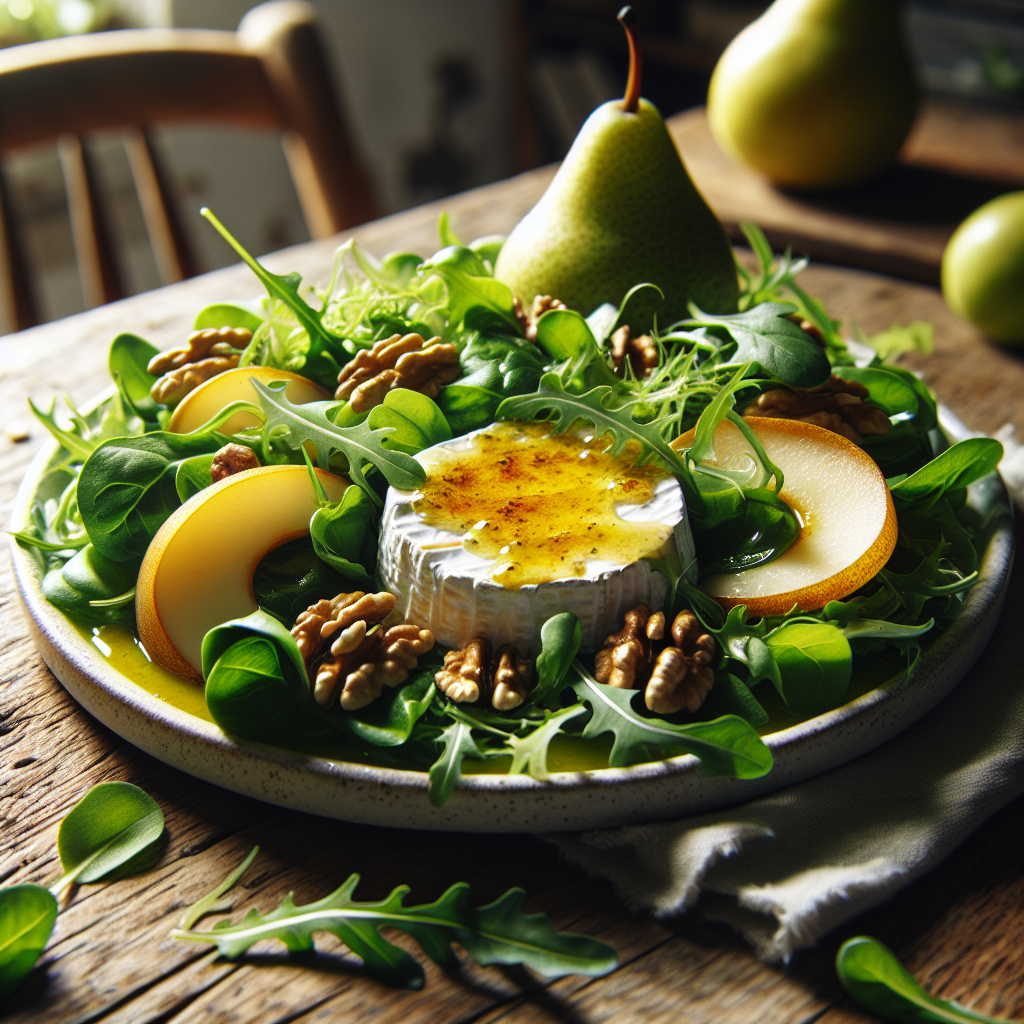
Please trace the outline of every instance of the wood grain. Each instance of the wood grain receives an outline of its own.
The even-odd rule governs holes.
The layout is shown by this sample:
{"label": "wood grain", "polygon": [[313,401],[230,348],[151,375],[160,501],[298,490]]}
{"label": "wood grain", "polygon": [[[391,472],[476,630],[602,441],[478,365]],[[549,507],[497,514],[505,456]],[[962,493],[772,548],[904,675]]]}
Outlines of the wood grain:
{"label": "wood grain", "polygon": [[[1024,802],[998,813],[940,868],[783,969],[760,964],[733,932],[689,918],[669,922],[627,912],[608,886],[561,862],[554,848],[532,837],[411,833],[321,820],[237,796],[173,770],[126,744],[78,709],[31,648],[3,551],[0,563],[0,880],[46,882],[59,875],[54,843],[58,821],[91,784],[125,778],[150,792],[166,813],[170,844],[159,868],[138,878],[78,889],[62,914],[41,965],[7,1009],[14,1024],[180,1024],[356,1021],[407,1022],[661,1021],[862,1024],[873,1019],[846,1004],[831,966],[839,940],[860,931],[880,936],[936,991],[993,1013],[1024,1015],[1021,851]],[[467,880],[478,900],[491,900],[512,884],[527,888],[529,909],[546,911],[558,927],[594,934],[617,947],[622,965],[605,979],[569,978],[543,985],[522,971],[470,966],[449,975],[426,964],[427,984],[421,992],[393,992],[365,978],[355,960],[327,938],[314,959],[289,958],[270,942],[235,964],[167,936],[185,906],[215,885],[258,842],[262,853],[241,888],[237,903],[269,910],[291,889],[302,902],[322,896],[355,870],[364,873],[359,898],[381,898],[396,884],[409,883],[415,900],[432,900],[454,881]],[[127,329],[166,347],[184,338],[194,312],[208,301],[255,297],[260,290],[246,269],[234,267],[0,340],[0,428],[25,423],[25,396],[44,402],[63,390],[84,401],[106,385],[105,351],[112,336]],[[969,425],[985,430],[1021,420],[1024,367],[951,317],[932,288],[823,265],[807,271],[804,284],[837,314],[871,331],[923,317],[936,323],[936,354],[920,364],[931,383]],[[447,206],[457,232],[466,238],[507,229],[535,202],[553,172],[546,169],[368,225],[353,233],[372,252],[433,250],[438,212]],[[15,489],[44,433],[32,426],[30,440],[16,445],[0,435],[0,516],[7,519]],[[287,250],[266,259],[273,271],[299,270],[312,282],[326,279],[337,239]],[[1024,607],[1019,569],[1005,622],[1019,623]]]}
{"label": "wood grain", "polygon": [[912,280],[938,284],[942,252],[953,230],[962,219],[987,200],[1024,184],[1024,117],[1014,114],[988,113],[945,105],[927,104],[904,150],[902,162],[871,183],[834,193],[779,191],[756,172],[733,163],[712,139],[703,107],[670,118],[667,123],[695,183],[734,241],[744,242],[739,226],[744,221],[756,222],[779,252],[787,245],[815,259],[884,272]]}

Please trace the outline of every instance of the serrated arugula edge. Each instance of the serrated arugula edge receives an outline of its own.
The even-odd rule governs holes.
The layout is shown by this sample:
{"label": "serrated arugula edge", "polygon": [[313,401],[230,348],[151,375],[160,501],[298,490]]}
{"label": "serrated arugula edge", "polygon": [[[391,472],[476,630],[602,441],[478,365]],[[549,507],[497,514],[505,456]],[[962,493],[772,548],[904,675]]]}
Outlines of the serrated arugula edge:
{"label": "serrated arugula edge", "polygon": [[564,724],[587,710],[582,703],[555,712],[545,711],[545,720],[525,736],[510,735],[506,742],[512,756],[512,762],[508,771],[509,775],[525,773],[535,779],[542,781],[550,777],[546,764],[550,744],[561,731]]}
{"label": "serrated arugula edge", "polygon": [[322,467],[326,468],[332,451],[340,451],[349,461],[353,483],[358,484],[379,507],[382,501],[366,479],[364,468],[368,462],[377,467],[390,485],[403,490],[413,490],[426,479],[424,468],[409,454],[383,447],[382,441],[395,431],[393,427],[370,428],[366,421],[350,427],[336,427],[327,416],[327,409],[335,407],[340,403],[327,401],[296,405],[286,398],[282,381],[267,385],[254,379],[251,384],[257,390],[262,408],[267,418],[267,427],[284,426],[289,430],[287,442],[290,447],[299,448],[306,441],[313,442]]}

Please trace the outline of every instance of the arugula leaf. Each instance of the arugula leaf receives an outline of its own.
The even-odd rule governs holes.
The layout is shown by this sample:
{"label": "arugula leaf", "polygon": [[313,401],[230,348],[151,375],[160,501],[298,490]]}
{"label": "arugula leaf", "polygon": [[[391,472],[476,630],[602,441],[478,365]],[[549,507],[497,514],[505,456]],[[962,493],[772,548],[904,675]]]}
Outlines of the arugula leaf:
{"label": "arugula leaf", "polygon": [[348,427],[337,427],[327,413],[340,405],[332,400],[299,405],[293,404],[284,393],[285,382],[273,382],[269,385],[253,380],[252,385],[257,390],[266,418],[266,429],[285,428],[284,443],[295,450],[308,440],[315,445],[320,466],[327,467],[332,451],[340,451],[348,461],[353,482],[363,488],[374,503],[380,505],[382,501],[366,479],[365,471],[371,464],[377,467],[390,485],[403,490],[412,490],[425,480],[425,472],[420,464],[407,453],[384,447],[383,441],[397,430],[394,426],[385,426],[374,429],[366,422]]}
{"label": "arugula leaf", "polygon": [[486,756],[472,736],[472,726],[468,721],[456,720],[452,725],[444,729],[436,741],[444,746],[442,752],[429,770],[429,780],[428,797],[434,806],[440,807],[447,801],[461,777],[461,768],[463,760],[467,757],[482,759]]}
{"label": "arugula leaf", "polygon": [[879,359],[885,362],[894,362],[899,356],[916,351],[924,355],[930,355],[934,349],[934,328],[930,322],[918,320],[904,326],[895,325],[870,337],[863,336],[857,339],[875,350]]}
{"label": "arugula leaf", "polygon": [[907,625],[874,619],[853,618],[846,621],[840,629],[848,641],[863,639],[896,639],[901,640],[916,639],[932,629],[935,623],[933,618],[920,625]]}
{"label": "arugula leaf", "polygon": [[506,742],[512,753],[512,761],[508,771],[510,775],[526,772],[535,779],[543,780],[549,777],[547,769],[547,756],[550,743],[562,730],[565,723],[585,712],[587,708],[581,703],[556,711],[545,711],[544,720],[525,736],[510,735]]}
{"label": "arugula leaf", "polygon": [[779,669],[771,650],[764,642],[763,637],[767,631],[763,619],[756,625],[747,624],[747,608],[742,604],[730,609],[721,628],[711,630],[726,655],[745,666],[749,673],[748,687],[766,679],[771,680],[777,687],[781,686]]}
{"label": "arugula leaf", "polygon": [[158,419],[159,406],[149,392],[158,378],[148,372],[147,368],[150,361],[160,350],[136,335],[123,333],[116,337],[111,344],[108,357],[109,372],[126,406],[146,423],[155,424]]}
{"label": "arugula leaf", "polygon": [[633,707],[633,700],[642,695],[638,692],[600,684],[576,661],[577,681],[571,684],[579,700],[588,703],[593,713],[582,735],[586,740],[609,732],[615,737],[609,760],[610,767],[620,767],[650,760],[650,748],[666,747],[684,750],[699,757],[706,775],[723,775],[735,778],[758,778],[768,773],[773,765],[772,754],[746,720],[730,714],[714,721],[678,724],[640,714]]}
{"label": "arugula leaf", "polygon": [[725,715],[735,714],[744,719],[756,728],[766,725],[769,720],[768,714],[750,690],[753,681],[743,681],[732,673],[721,671],[716,673],[713,687],[701,708],[701,714],[715,718]]}
{"label": "arugula leaf", "polygon": [[[334,336],[322,323],[323,311],[314,310],[298,292],[302,277],[296,272],[285,275],[277,275],[267,270],[247,252],[208,208],[204,207],[200,212],[212,225],[250,268],[265,287],[270,297],[283,303],[289,309],[308,336],[310,342],[305,359],[307,374],[322,383],[333,384],[339,368],[338,358],[347,359],[347,354],[341,346],[341,339]],[[316,361],[325,357],[328,365],[325,370]]]}
{"label": "arugula leaf", "polygon": [[434,903],[407,907],[404,902],[410,888],[397,886],[386,899],[376,902],[358,902],[352,897],[361,877],[354,873],[335,891],[315,903],[295,906],[290,893],[273,912],[263,916],[253,907],[238,924],[223,923],[208,932],[179,928],[170,934],[178,940],[212,943],[224,957],[236,958],[261,939],[278,939],[292,952],[312,951],[314,932],[328,932],[337,936],[362,959],[368,974],[393,987],[418,989],[425,983],[422,969],[414,958],[379,935],[385,925],[410,934],[430,958],[448,970],[459,965],[451,946],[455,941],[481,964],[522,964],[549,978],[577,972],[594,976],[606,973],[618,963],[613,949],[588,937],[556,932],[543,914],[523,914],[524,891],[514,888],[489,905],[474,910],[467,883],[455,883]]}
{"label": "arugula leaf", "polygon": [[146,870],[155,865],[161,855],[164,832],[164,816],[156,802],[140,788],[124,781],[94,785],[62,821],[58,831],[57,846],[64,874],[50,889],[56,895],[69,885],[113,880]]}
{"label": "arugula leaf", "polygon": [[846,941],[839,949],[836,959],[836,971],[843,988],[860,1006],[887,1019],[912,1024],[1012,1024],[1008,1021],[996,1019],[928,994],[906,970],[888,947],[876,939],[866,936],[859,936]]}
{"label": "arugula leaf", "polygon": [[797,308],[789,303],[764,302],[741,313],[719,315],[706,313],[691,305],[692,318],[679,323],[682,328],[721,327],[726,329],[738,345],[733,359],[737,362],[756,361],[764,372],[780,382],[799,388],[814,388],[825,382],[831,374],[831,367],[825,352],[796,324],[787,317]]}
{"label": "arugula leaf", "polygon": [[58,912],[57,899],[45,888],[29,882],[0,889],[0,1002],[16,990],[38,961],[52,933]]}
{"label": "arugula leaf", "polygon": [[254,861],[259,851],[257,844],[241,863],[210,892],[189,906],[179,920],[178,929],[189,930],[204,917],[212,913],[222,913],[231,911],[233,902],[220,899],[235,886]]}
{"label": "arugula leaf", "polygon": [[80,416],[76,418],[75,425],[68,429],[60,426],[56,420],[56,399],[54,399],[48,412],[41,411],[29,397],[28,403],[33,413],[69,454],[73,460],[84,462],[103,441],[100,436],[85,436]]}
{"label": "arugula leaf", "polygon": [[541,627],[540,636],[542,648],[536,660],[537,683],[529,697],[530,702],[542,705],[551,697],[557,695],[564,679],[575,658],[582,640],[582,630],[578,619],[572,612],[562,612],[546,620]]}

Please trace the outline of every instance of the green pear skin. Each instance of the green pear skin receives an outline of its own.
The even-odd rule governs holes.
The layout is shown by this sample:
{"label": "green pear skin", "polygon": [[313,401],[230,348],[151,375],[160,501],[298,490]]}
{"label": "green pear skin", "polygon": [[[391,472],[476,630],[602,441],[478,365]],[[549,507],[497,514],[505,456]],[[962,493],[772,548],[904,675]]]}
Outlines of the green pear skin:
{"label": "green pear skin", "polygon": [[[687,302],[694,301],[703,311],[723,313],[736,311],[738,288],[734,259],[723,229],[693,184],[657,109],[642,98],[635,113],[627,113],[617,99],[599,106],[586,121],[547,191],[508,237],[496,261],[494,276],[510,287],[528,309],[536,295],[551,295],[586,316],[603,303],[619,304],[629,288],[650,281],[662,289],[666,300],[657,307],[658,323],[663,327],[688,315]],[[647,324],[630,324],[635,329],[646,329]]]}
{"label": "green pear skin", "polygon": [[829,189],[850,186],[874,177],[893,162],[915,119],[918,96],[909,55],[902,39],[901,4],[896,0],[778,0],[758,19],[749,25],[731,42],[717,64],[710,83],[707,107],[710,128],[718,144],[737,162],[759,171],[777,185],[801,189]]}

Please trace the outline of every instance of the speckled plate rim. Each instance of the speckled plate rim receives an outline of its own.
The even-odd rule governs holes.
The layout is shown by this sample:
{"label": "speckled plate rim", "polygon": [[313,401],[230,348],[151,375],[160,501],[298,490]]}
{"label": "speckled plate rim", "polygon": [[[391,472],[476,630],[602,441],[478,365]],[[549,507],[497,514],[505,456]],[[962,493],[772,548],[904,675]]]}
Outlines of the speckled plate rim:
{"label": "speckled plate rim", "polygon": [[[1004,515],[996,525],[983,556],[977,584],[969,592],[959,617],[925,653],[909,686],[902,675],[831,712],[764,737],[775,758],[774,770],[761,779],[744,781],[701,775],[698,760],[691,754],[624,768],[553,774],[543,782],[525,776],[467,775],[443,808],[428,803],[426,773],[377,767],[297,754],[257,742],[231,738],[214,725],[179,710],[147,692],[111,666],[93,646],[42,594],[38,568],[32,556],[11,539],[14,573],[33,639],[47,666],[83,708],[122,738],[169,765],[232,791],[284,807],[348,821],[384,826],[470,832],[537,832],[570,831],[667,819],[734,805],[810,778],[870,751],[921,718],[957,685],[983,650],[995,629],[1007,588],[1014,551],[1012,518]],[[49,442],[34,458],[15,498],[12,529],[24,528],[38,484],[59,453],[57,442]],[[1000,482],[1001,500],[1009,510],[1009,499]]]}

